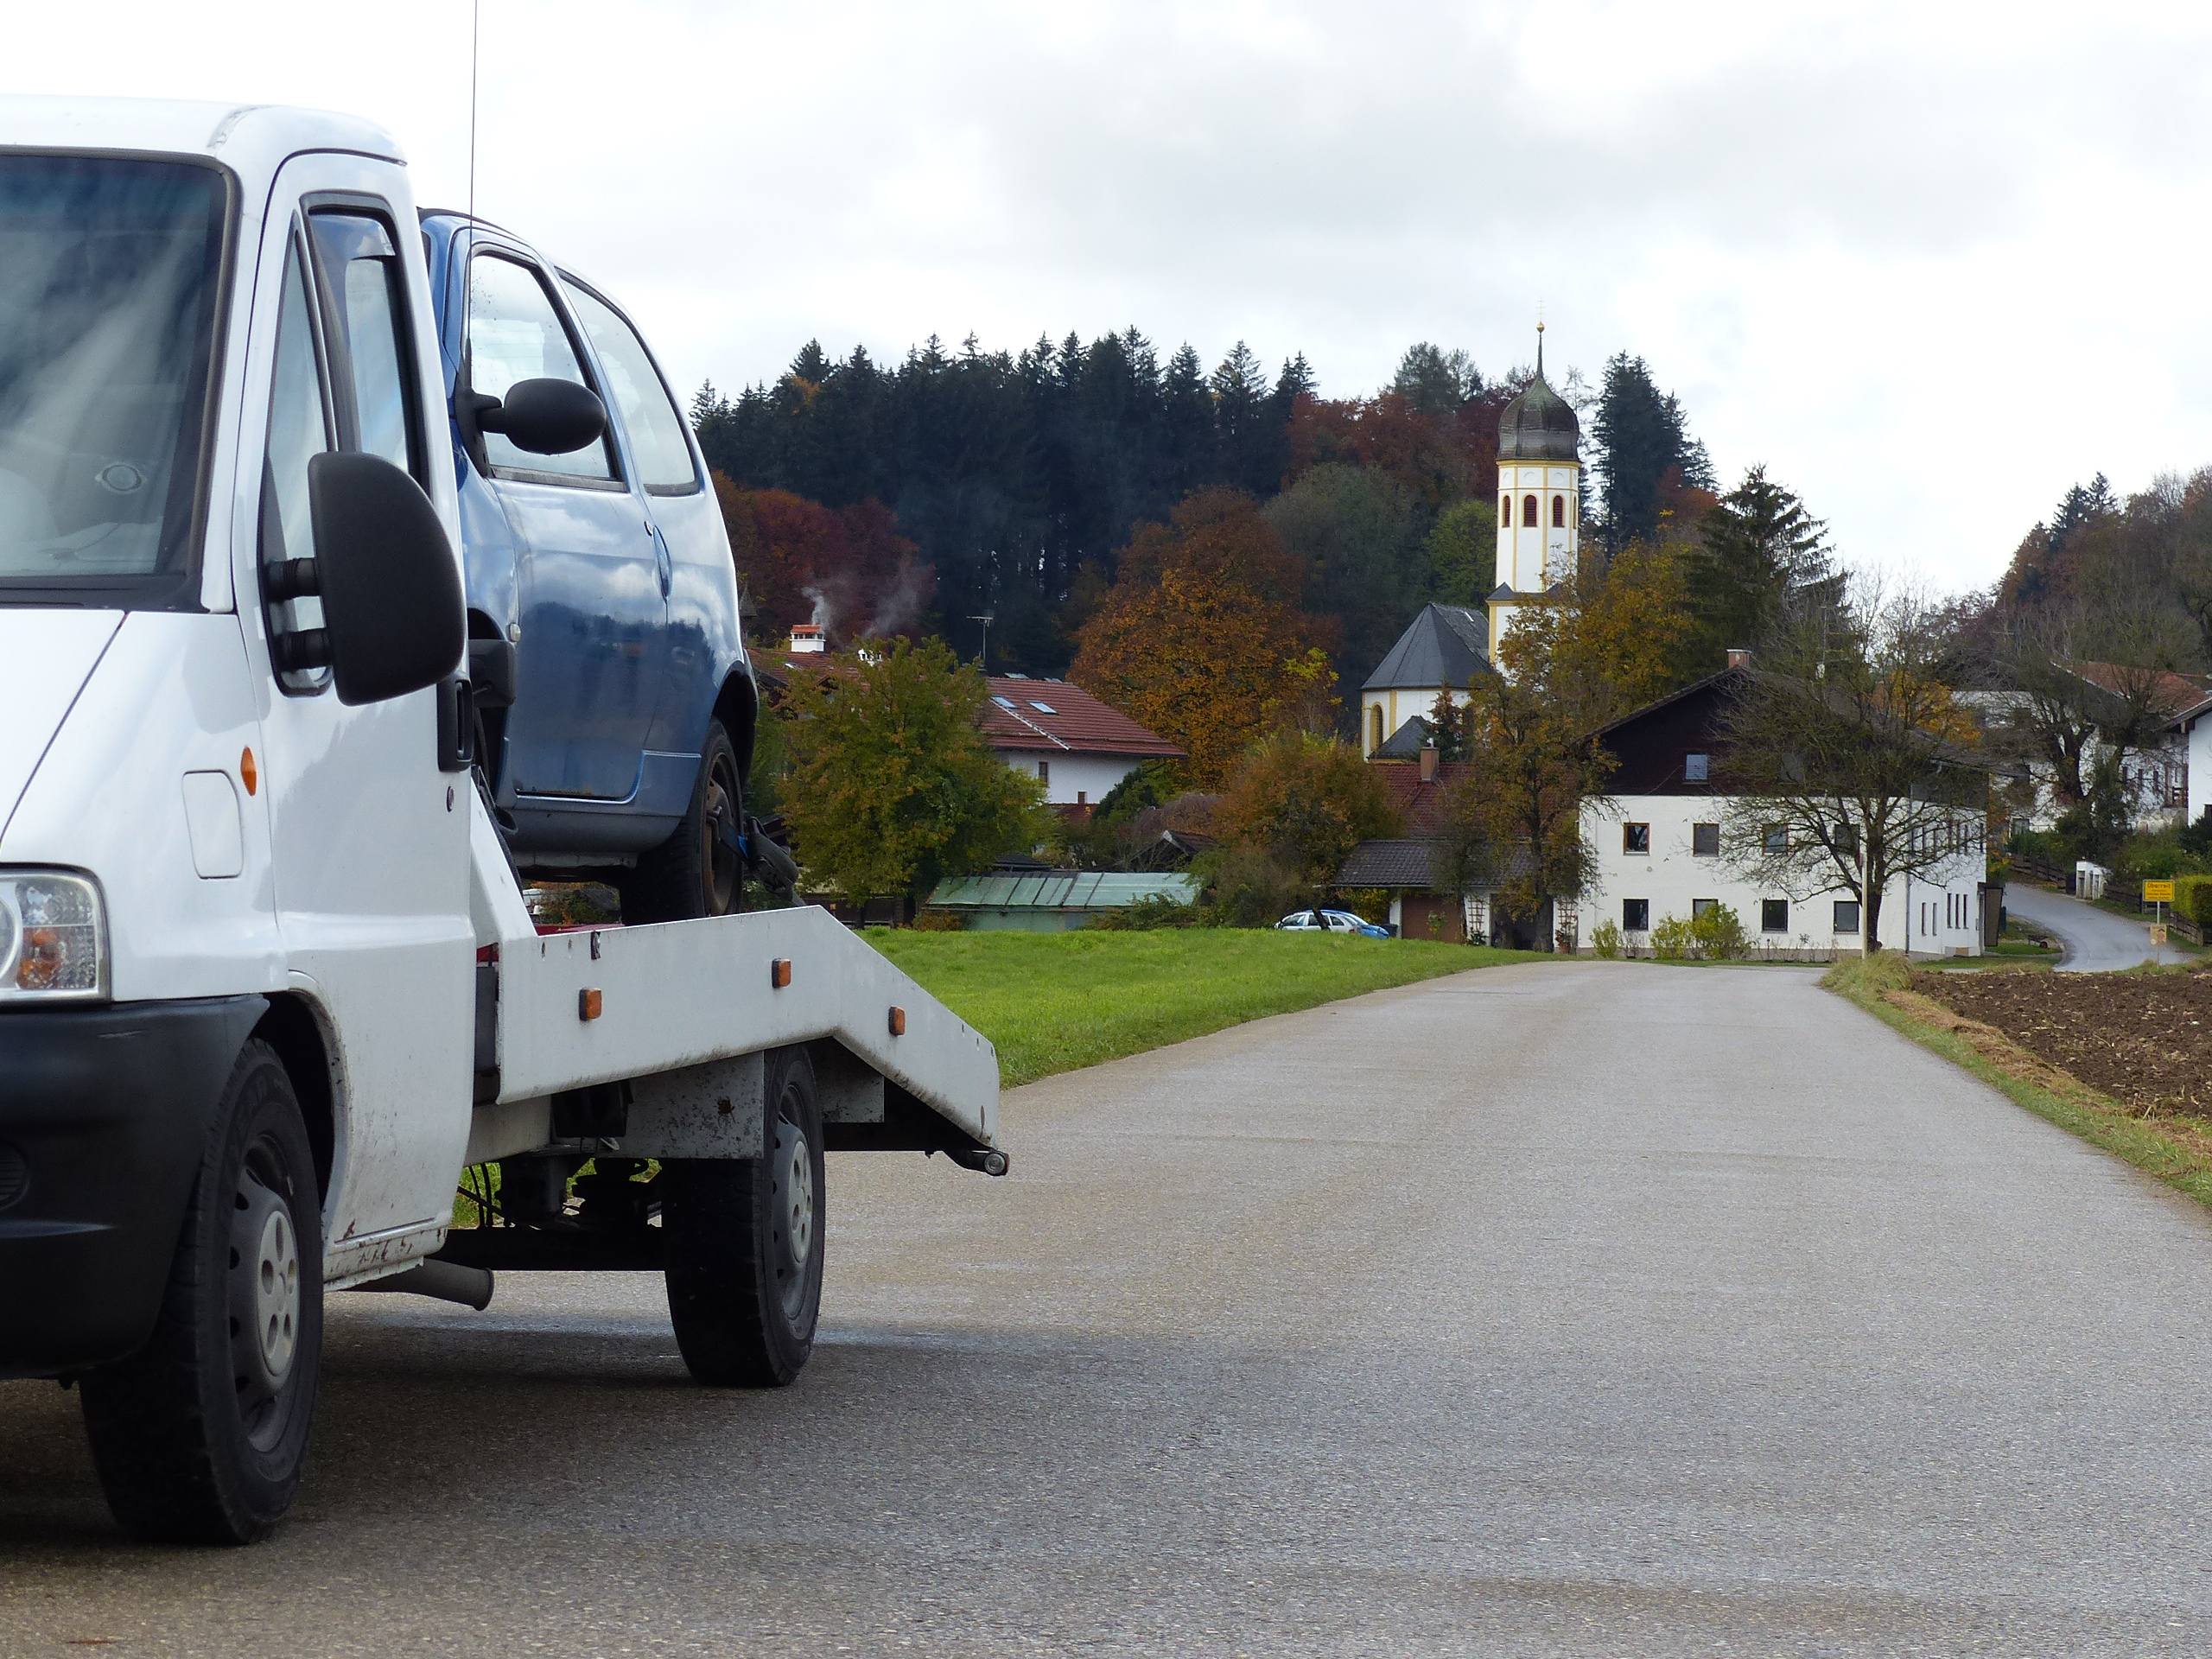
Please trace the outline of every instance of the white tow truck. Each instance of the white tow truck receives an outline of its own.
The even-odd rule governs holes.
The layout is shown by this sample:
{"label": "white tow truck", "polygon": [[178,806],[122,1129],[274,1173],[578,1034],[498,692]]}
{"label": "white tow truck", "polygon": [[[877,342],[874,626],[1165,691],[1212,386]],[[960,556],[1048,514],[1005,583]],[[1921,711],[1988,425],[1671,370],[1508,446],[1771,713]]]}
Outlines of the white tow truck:
{"label": "white tow truck", "polygon": [[[766,1387],[791,1382],[809,1357],[822,1287],[824,1148],[925,1151],[997,1175],[997,1062],[990,1045],[818,907],[541,932],[469,747],[473,720],[454,451],[416,209],[399,149],[373,125],[335,115],[263,107],[30,98],[0,101],[0,1376],[58,1377],[79,1388],[98,1471],[117,1519],[142,1538],[245,1542],[273,1527],[297,1490],[315,1410],[326,1290],[401,1288],[482,1306],[499,1268],[661,1271],[682,1355],[702,1383]],[[590,393],[527,380],[470,410],[483,430],[592,428]]]}

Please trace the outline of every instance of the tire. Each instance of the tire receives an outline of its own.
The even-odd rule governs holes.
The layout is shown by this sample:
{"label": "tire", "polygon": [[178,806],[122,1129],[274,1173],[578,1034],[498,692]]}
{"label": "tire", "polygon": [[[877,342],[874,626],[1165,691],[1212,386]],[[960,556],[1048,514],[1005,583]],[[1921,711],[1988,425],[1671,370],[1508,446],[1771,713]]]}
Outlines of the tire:
{"label": "tire", "polygon": [[137,1355],[85,1375],[79,1391],[94,1463],[111,1511],[124,1529],[140,1540],[192,1544],[242,1545],[268,1535],[292,1502],[303,1471],[318,1389],[322,1330],[322,1259],[317,1188],[311,1150],[291,1082],[275,1051],[264,1041],[246,1042],[224,1090],[190,1199],[152,1337]]}
{"label": "tire", "polygon": [[671,1162],[658,1179],[671,1184],[662,1206],[668,1239],[667,1296],[679,1351],[696,1381],[715,1387],[784,1387],[795,1381],[810,1357],[818,1315],[825,1246],[823,1129],[811,1061],[803,1048],[775,1050],[766,1057],[763,1156],[757,1159]]}
{"label": "tire", "polygon": [[717,719],[708,727],[692,799],[678,828],[664,842],[644,854],[620,885],[625,923],[665,922],[732,913],[742,909],[745,872],[741,856],[721,840],[724,825],[742,825],[742,789],[734,748],[724,726]]}

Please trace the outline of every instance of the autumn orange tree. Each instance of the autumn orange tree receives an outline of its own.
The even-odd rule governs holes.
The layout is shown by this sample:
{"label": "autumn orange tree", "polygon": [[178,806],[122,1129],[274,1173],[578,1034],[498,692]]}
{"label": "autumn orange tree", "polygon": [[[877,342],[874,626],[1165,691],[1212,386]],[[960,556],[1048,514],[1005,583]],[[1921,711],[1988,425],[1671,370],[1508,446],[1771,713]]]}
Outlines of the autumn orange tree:
{"label": "autumn orange tree", "polygon": [[1199,790],[1220,787],[1248,746],[1329,705],[1325,660],[1314,657],[1333,641],[1328,623],[1297,609],[1303,570],[1248,496],[1217,489],[1192,494],[1176,509],[1168,524],[1141,524],[1121,556],[1116,579],[1079,632],[1070,679],[1187,751],[1179,781]]}
{"label": "autumn orange tree", "polygon": [[1376,768],[1363,762],[1357,750],[1333,736],[1293,730],[1282,732],[1252,747],[1241,762],[1215,809],[1214,825],[1226,838],[1265,851],[1287,872],[1310,885],[1327,882],[1361,840],[1400,836],[1403,825]]}

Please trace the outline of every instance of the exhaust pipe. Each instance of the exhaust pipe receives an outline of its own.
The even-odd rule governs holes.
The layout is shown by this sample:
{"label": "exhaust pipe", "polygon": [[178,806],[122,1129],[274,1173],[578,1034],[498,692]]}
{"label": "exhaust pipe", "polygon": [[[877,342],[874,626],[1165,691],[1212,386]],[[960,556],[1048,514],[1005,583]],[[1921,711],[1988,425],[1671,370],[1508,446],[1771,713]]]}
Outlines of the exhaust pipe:
{"label": "exhaust pipe", "polygon": [[434,1260],[424,1260],[397,1274],[351,1287],[361,1291],[415,1294],[457,1303],[481,1312],[493,1295],[494,1280],[491,1270]]}
{"label": "exhaust pipe", "polygon": [[959,1166],[995,1177],[1005,1176],[1010,1166],[1007,1155],[999,1149],[985,1147],[963,1147],[947,1150],[946,1155]]}

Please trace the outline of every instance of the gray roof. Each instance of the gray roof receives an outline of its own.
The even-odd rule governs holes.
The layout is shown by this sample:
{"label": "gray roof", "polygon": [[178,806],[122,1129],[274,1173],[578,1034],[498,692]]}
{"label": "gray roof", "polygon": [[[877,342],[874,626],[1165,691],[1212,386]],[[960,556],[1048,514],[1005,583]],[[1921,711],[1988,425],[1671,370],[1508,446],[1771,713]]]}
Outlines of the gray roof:
{"label": "gray roof", "polygon": [[1446,844],[1440,841],[1408,839],[1376,839],[1358,842],[1336,875],[1337,886],[1447,891],[1452,887],[1450,854]]}
{"label": "gray roof", "polygon": [[1431,739],[1431,727],[1424,716],[1415,715],[1408,719],[1389,739],[1370,754],[1370,760],[1417,760],[1421,749],[1428,746]]}
{"label": "gray roof", "polygon": [[1418,614],[1363,683],[1363,690],[1408,690],[1465,689],[1477,673],[1488,671],[1488,620],[1482,612],[1465,607],[1431,603]]}
{"label": "gray roof", "polygon": [[[1370,839],[1358,843],[1337,874],[1333,885],[1448,893],[1456,888],[1450,843],[1439,838]],[[1493,890],[1514,877],[1526,874],[1533,861],[1529,848],[1517,844],[1476,854],[1464,891],[1478,893]]]}

